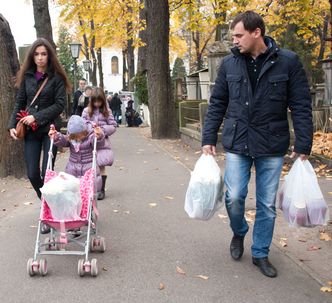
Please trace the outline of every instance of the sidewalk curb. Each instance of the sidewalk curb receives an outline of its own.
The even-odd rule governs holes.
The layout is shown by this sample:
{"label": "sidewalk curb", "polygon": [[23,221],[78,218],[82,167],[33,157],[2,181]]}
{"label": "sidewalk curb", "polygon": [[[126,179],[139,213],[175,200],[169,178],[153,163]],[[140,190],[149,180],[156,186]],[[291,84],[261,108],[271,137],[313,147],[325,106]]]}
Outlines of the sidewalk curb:
{"label": "sidewalk curb", "polygon": [[[287,251],[283,249],[279,246],[278,241],[277,239],[273,238],[272,243],[279,251],[287,257],[299,267],[310,277],[318,283],[318,285],[322,286],[326,286],[326,282],[325,284],[322,279],[318,276],[314,270],[313,270],[303,262],[297,259],[294,255]],[[191,169],[183,162],[176,157],[169,151],[165,148],[156,140],[151,139],[151,141],[155,143],[158,147],[174,160],[190,172],[191,172]]]}
{"label": "sidewalk curb", "polygon": [[283,249],[278,245],[278,241],[274,238],[273,237],[272,243],[277,249],[292,261],[298,266],[305,272],[314,280],[321,286],[326,286],[326,283],[323,282],[321,278],[317,275],[315,271],[313,270],[303,262],[302,262],[295,257],[294,255],[287,251]]}

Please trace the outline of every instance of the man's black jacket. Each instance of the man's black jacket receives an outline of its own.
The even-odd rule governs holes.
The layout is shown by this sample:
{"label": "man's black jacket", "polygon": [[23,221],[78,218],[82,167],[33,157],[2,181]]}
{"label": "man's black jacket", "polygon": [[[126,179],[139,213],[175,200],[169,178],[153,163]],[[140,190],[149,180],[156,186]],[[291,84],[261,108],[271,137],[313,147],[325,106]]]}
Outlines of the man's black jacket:
{"label": "man's black jacket", "polygon": [[204,123],[202,145],[217,145],[217,133],[224,118],[224,125],[222,131],[222,143],[226,151],[234,153],[257,157],[264,156],[282,156],[288,151],[290,137],[287,113],[290,109],[296,138],[294,148],[295,153],[310,154],[312,145],[313,131],[311,99],[308,83],[303,67],[297,55],[290,51],[278,48],[274,40],[266,36],[265,41],[269,48],[269,53],[259,75],[254,95],[251,87],[246,66],[245,55],[240,54],[237,48],[232,48],[232,54],[224,58],[220,67],[216,81],[213,89]]}

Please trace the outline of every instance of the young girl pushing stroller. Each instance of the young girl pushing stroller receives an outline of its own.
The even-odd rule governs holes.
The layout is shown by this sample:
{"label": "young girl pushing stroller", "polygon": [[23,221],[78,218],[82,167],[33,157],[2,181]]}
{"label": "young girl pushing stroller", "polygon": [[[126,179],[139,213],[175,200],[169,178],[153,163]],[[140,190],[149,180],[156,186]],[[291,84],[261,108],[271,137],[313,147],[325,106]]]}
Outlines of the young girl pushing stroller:
{"label": "young girl pushing stroller", "polygon": [[102,179],[102,186],[100,191],[98,195],[98,200],[103,200],[105,197],[105,188],[107,177],[106,171],[105,167],[113,165],[114,158],[109,138],[116,130],[117,126],[117,122],[115,120],[107,103],[106,97],[103,90],[98,87],[93,89],[90,101],[88,107],[84,109],[82,116],[84,120],[90,123],[96,123],[102,130],[105,135],[105,143],[102,147],[98,147],[97,156],[97,164],[99,167]]}

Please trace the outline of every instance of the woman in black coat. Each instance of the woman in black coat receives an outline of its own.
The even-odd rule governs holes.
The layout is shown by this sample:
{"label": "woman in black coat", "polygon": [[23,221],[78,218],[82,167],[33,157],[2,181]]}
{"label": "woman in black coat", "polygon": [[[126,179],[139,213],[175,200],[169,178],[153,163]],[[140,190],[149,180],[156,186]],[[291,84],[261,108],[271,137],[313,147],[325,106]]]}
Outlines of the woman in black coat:
{"label": "woman in black coat", "polygon": [[[17,121],[17,114],[22,110],[28,109],[29,114],[21,120],[27,127],[27,133],[25,139],[25,158],[28,177],[38,197],[41,198],[41,194],[40,189],[43,185],[50,145],[50,140],[48,136],[48,132],[51,124],[54,124],[59,131],[61,124],[60,116],[64,109],[66,102],[67,94],[70,90],[70,84],[65,73],[58,60],[54,50],[51,45],[46,39],[40,38],[33,43],[28,52],[24,62],[16,78],[16,86],[18,90],[16,101],[9,124],[9,131],[12,138],[17,139],[16,127]],[[46,85],[42,90],[39,96],[31,106],[32,101],[45,79],[47,79]],[[53,166],[57,151],[55,146],[53,149]],[[42,167],[40,167],[41,153],[43,150],[43,156]],[[43,226],[42,232],[48,232],[47,226]]]}

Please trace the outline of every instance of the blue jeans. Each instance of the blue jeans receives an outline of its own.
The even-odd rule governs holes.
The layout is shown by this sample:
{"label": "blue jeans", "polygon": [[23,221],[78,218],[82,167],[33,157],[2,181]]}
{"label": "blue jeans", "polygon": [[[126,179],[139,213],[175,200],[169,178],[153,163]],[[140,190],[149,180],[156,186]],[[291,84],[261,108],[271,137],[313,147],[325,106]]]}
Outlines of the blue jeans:
{"label": "blue jeans", "polygon": [[226,207],[230,220],[230,224],[234,234],[241,236],[245,236],[248,231],[249,227],[245,218],[245,201],[248,191],[248,185],[251,174],[251,168],[254,163],[256,172],[256,217],[254,225],[253,234],[252,257],[260,258],[268,256],[270,244],[272,240],[276,214],[275,201],[279,183],[280,176],[283,164],[283,157],[262,157],[254,158],[249,156],[227,153],[226,156],[225,182],[226,189]]}

